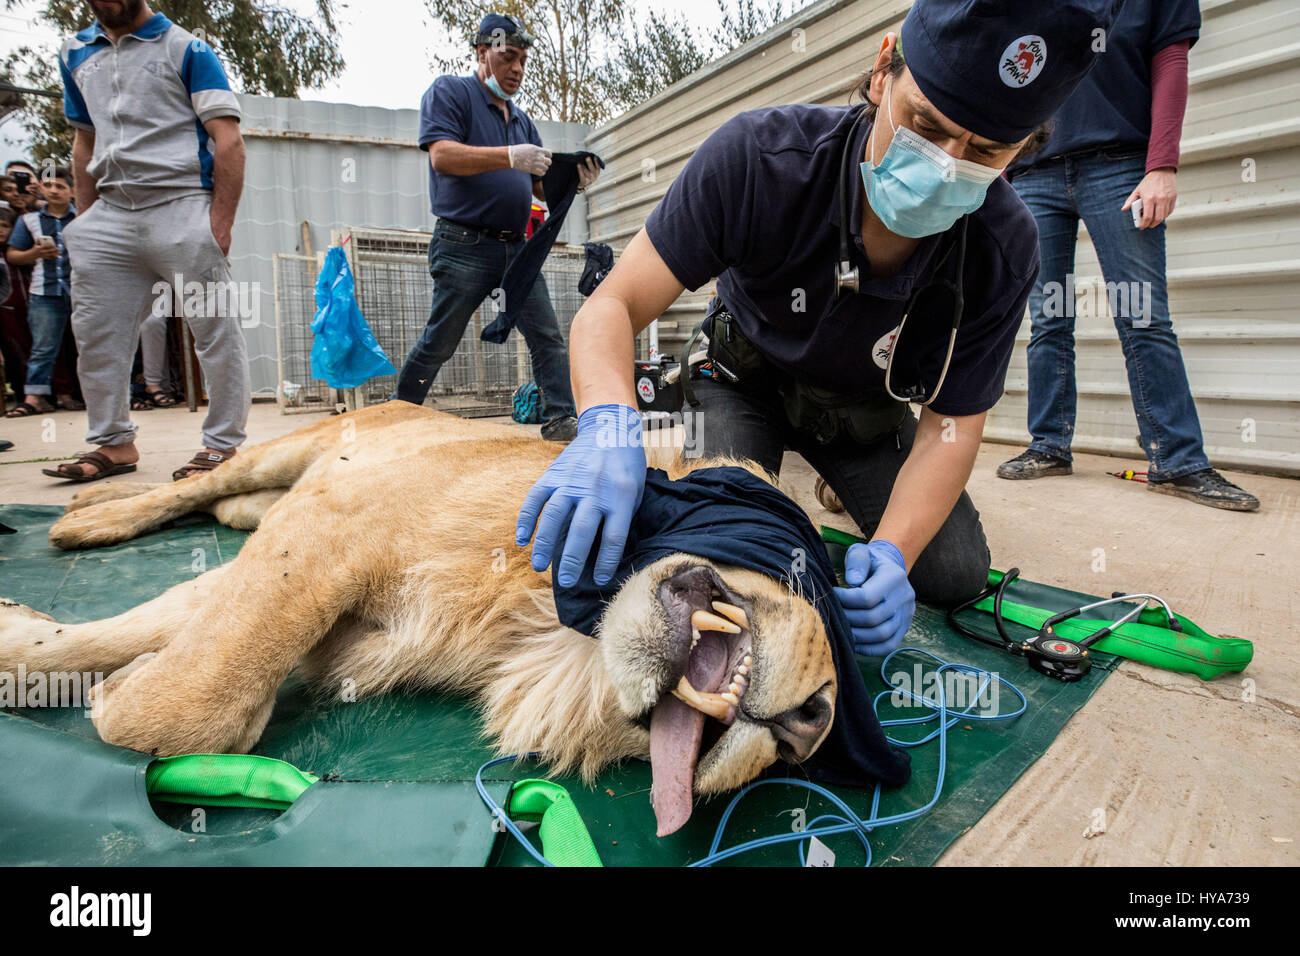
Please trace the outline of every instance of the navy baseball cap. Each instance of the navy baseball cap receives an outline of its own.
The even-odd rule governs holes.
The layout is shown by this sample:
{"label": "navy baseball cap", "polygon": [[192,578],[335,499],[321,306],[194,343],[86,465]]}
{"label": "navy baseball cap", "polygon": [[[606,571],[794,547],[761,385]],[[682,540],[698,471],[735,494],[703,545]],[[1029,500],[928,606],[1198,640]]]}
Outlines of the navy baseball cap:
{"label": "navy baseball cap", "polygon": [[475,40],[475,45],[482,44],[491,45],[496,37],[501,37],[506,45],[526,49],[532,46],[534,42],[533,37],[525,31],[523,25],[518,19],[508,15],[489,13],[481,20]]}
{"label": "navy baseball cap", "polygon": [[948,119],[982,137],[1001,142],[1018,142],[1053,115],[1093,65],[1123,0],[915,0],[901,28],[897,47],[922,93]]}

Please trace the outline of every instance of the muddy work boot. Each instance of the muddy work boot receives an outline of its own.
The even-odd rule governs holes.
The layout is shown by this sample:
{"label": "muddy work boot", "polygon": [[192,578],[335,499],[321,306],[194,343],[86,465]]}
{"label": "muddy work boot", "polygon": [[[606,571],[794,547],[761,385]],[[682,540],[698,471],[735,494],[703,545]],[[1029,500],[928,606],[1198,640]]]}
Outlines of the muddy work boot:
{"label": "muddy work boot", "polygon": [[1256,511],[1259,507],[1259,499],[1227,480],[1211,467],[1181,477],[1166,481],[1148,481],[1149,491],[1178,496],[1208,506],[1226,510],[1241,511]]}
{"label": "muddy work boot", "polygon": [[1020,455],[999,465],[996,471],[997,477],[1014,480],[1031,479],[1057,475],[1072,475],[1072,464],[1066,460],[1034,450],[1027,450]]}
{"label": "muddy work boot", "polygon": [[564,442],[572,441],[576,437],[577,431],[577,420],[571,416],[567,416],[553,420],[543,425],[541,431],[541,437],[547,441]]}

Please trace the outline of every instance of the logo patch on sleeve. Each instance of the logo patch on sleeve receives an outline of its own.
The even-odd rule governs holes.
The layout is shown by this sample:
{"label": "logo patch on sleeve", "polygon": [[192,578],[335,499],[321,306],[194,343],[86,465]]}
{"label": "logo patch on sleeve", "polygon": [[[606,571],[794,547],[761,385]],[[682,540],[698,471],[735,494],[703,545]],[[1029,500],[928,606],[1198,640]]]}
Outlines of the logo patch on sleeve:
{"label": "logo patch on sleeve", "polygon": [[999,67],[999,76],[1004,84],[1013,88],[1021,88],[1032,82],[1041,72],[1046,62],[1046,44],[1042,37],[1035,35],[1025,35],[1011,42],[1002,54]]}

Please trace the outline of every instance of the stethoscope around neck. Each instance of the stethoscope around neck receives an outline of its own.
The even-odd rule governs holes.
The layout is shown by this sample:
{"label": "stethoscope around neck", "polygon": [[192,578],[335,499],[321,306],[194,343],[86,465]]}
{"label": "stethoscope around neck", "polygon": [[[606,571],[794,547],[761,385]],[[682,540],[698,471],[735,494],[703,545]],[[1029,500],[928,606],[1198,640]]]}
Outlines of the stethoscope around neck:
{"label": "stethoscope around neck", "polygon": [[[895,400],[925,406],[931,404],[939,393],[947,374],[955,348],[955,342],[964,309],[963,285],[968,215],[962,215],[957,235],[936,266],[930,282],[913,292],[890,347],[885,370],[885,391]],[[892,381],[894,358],[906,324],[920,298],[932,290],[946,291],[952,298],[952,322],[947,351],[938,381],[932,392],[927,392],[921,382],[904,389],[902,395],[894,392]],[[854,156],[854,143],[856,132],[868,112],[864,106],[855,118],[849,129],[842,155],[839,179],[837,185],[837,202],[840,212],[838,257],[835,269],[835,297],[860,292],[861,270],[853,263],[848,200],[851,191],[845,187]],[[956,253],[955,277],[940,275],[955,249]]]}

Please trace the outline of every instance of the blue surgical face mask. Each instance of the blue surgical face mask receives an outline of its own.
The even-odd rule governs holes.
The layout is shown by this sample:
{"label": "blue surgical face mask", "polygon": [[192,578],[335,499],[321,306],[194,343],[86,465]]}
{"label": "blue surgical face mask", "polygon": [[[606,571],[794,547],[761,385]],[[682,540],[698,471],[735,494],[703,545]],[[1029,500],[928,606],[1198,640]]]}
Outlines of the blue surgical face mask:
{"label": "blue surgical face mask", "polygon": [[[885,96],[893,138],[880,163],[862,162],[860,168],[870,207],[890,232],[914,239],[945,232],[963,215],[973,212],[982,205],[989,186],[1003,171],[955,158],[906,127],[893,127],[892,104],[887,91]],[[876,128],[880,125],[878,120],[871,133],[872,153]]]}
{"label": "blue surgical face mask", "polygon": [[508,101],[512,98],[505,93],[499,84],[494,75],[489,72],[484,82],[489,91],[498,98]]}

